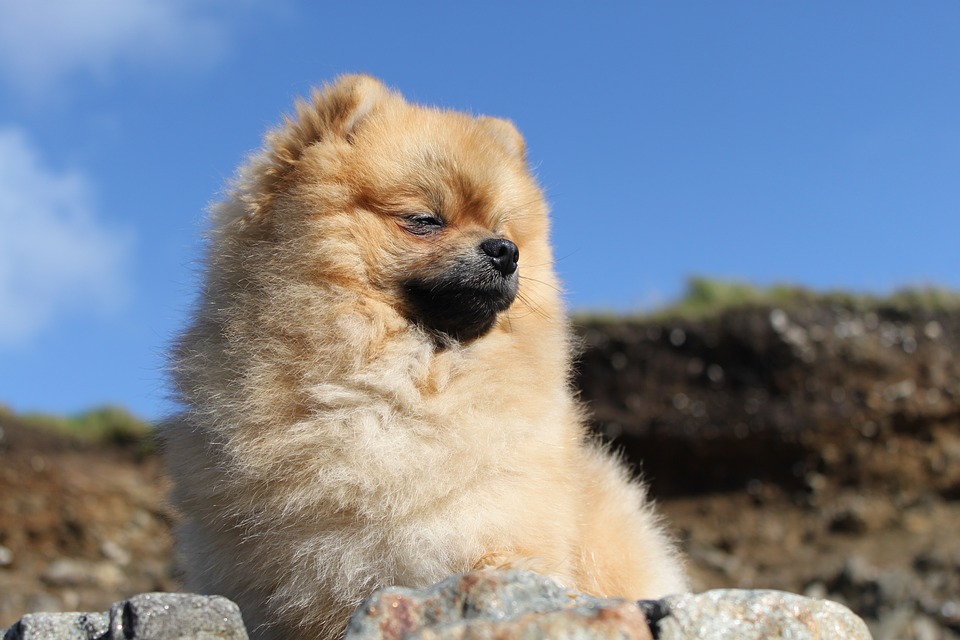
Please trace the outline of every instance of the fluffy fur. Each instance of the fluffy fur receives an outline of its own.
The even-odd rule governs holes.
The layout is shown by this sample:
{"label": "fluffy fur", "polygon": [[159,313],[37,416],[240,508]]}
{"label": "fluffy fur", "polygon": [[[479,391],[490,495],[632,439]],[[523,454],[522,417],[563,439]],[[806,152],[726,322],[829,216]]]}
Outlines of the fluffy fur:
{"label": "fluffy fur", "polygon": [[332,638],[340,635],[351,611],[373,590],[386,585],[422,586],[479,567],[524,567],[550,575],[575,589],[599,595],[650,598],[687,589],[681,565],[643,493],[622,465],[589,439],[569,384],[570,339],[548,239],[548,207],[526,164],[524,141],[510,122],[415,106],[370,77],[349,75],[297,105],[296,115],[266,137],[265,148],[247,162],[226,200],[215,207],[204,281],[194,319],[175,346],[171,369],[184,411],[163,430],[175,487],[172,500],[185,517],[178,534],[190,589],[227,595],[239,603],[247,623],[262,638]]}

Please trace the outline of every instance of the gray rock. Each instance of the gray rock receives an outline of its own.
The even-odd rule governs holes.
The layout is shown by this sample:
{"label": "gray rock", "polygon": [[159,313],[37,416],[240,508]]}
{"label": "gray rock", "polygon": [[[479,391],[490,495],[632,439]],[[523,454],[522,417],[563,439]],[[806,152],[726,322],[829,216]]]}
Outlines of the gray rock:
{"label": "gray rock", "polygon": [[734,590],[730,589],[667,597],[654,603],[640,603],[646,609],[659,640],[688,640],[694,638],[701,640],[870,640],[871,636],[864,622],[843,605],[827,600],[818,600],[780,591],[766,590]]}
{"label": "gray rock", "polygon": [[238,606],[224,597],[176,593],[153,593],[139,595],[113,605],[108,613],[48,613],[28,614],[5,632],[3,640],[248,640],[247,635]]}
{"label": "gray rock", "polygon": [[171,640],[186,638],[201,640],[247,640],[247,635],[238,606],[224,597],[176,593],[153,593],[138,595],[126,601],[115,603],[110,610],[110,639]]}
{"label": "gray rock", "polygon": [[535,638],[593,639],[624,638],[670,640],[871,640],[865,623],[840,604],[777,591],[718,590],[696,595],[671,596],[662,600],[636,603],[620,599],[602,599],[571,592],[545,577],[522,571],[482,571],[455,577],[423,590],[392,588],[381,590],[369,598],[352,617],[344,640],[399,640],[405,638],[419,640],[523,640]]}
{"label": "gray rock", "polygon": [[653,636],[640,609],[630,601],[618,599],[599,599],[569,591],[550,579],[526,571],[480,571],[460,576],[455,576],[424,590],[389,588],[377,592],[362,605],[351,620],[344,640],[462,640],[555,638],[573,640],[621,639],[626,640],[652,640]]}
{"label": "gray rock", "polygon": [[4,640],[100,640],[107,632],[109,625],[109,617],[102,613],[91,613],[87,614],[73,613],[32,613],[24,616],[15,624],[7,629],[3,637]]}
{"label": "gray rock", "polygon": [[[568,590],[549,578],[525,571],[487,571],[455,576],[424,590],[389,588],[376,592],[362,604],[351,619],[344,640],[533,640],[541,638],[573,640],[871,640],[865,623],[840,604],[777,591],[717,590],[637,603],[622,599],[600,599]],[[114,604],[109,613],[42,613],[26,615],[3,635],[3,640],[248,640],[238,606],[223,597],[170,593],[143,594]]]}

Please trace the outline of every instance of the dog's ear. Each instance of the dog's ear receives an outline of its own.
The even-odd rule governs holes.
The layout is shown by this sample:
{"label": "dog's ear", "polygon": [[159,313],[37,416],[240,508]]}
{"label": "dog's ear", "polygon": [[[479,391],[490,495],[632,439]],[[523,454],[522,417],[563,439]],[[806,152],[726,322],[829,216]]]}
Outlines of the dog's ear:
{"label": "dog's ear", "polygon": [[315,90],[311,100],[300,99],[296,102],[294,115],[286,117],[284,124],[266,135],[264,149],[251,158],[234,183],[232,191],[233,199],[216,207],[222,223],[239,218],[251,222],[267,209],[284,180],[299,163],[305,151],[313,145],[337,140],[350,143],[357,126],[381,104],[389,99],[402,99],[377,79],[364,75],[347,75],[339,78],[334,83]]}
{"label": "dog's ear", "polygon": [[512,154],[525,161],[526,153],[526,144],[522,135],[512,121],[506,119],[484,116],[479,118],[480,122],[497,140],[503,146]]}
{"label": "dog's ear", "polygon": [[381,103],[390,98],[392,94],[382,82],[367,75],[347,75],[339,78],[335,83],[313,91],[312,101],[298,100],[296,104],[296,116],[286,118],[285,125],[268,136],[268,142],[277,161],[287,164],[295,164],[310,145],[336,137],[349,141],[359,124]]}

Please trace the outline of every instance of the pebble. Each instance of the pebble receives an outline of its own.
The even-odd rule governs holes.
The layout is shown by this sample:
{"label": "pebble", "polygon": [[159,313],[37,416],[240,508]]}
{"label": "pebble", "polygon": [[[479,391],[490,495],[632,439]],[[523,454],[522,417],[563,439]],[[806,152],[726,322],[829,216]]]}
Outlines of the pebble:
{"label": "pebble", "polygon": [[110,539],[101,543],[101,554],[107,559],[119,565],[124,566],[129,564],[131,560],[131,555],[118,544]]}
{"label": "pebble", "polygon": [[49,585],[58,587],[77,586],[94,586],[104,588],[115,587],[123,582],[123,574],[121,568],[110,562],[93,562],[70,558],[61,558],[52,562],[42,576],[44,581]]}

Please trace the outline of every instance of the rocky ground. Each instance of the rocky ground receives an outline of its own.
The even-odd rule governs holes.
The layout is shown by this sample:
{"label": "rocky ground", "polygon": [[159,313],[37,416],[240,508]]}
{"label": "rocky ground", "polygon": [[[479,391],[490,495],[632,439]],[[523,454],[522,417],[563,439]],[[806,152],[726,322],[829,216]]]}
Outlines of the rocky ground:
{"label": "rocky ground", "polygon": [[698,588],[737,587],[781,589],[840,600],[868,621],[875,638],[960,639],[960,314],[926,308],[822,300],[801,305],[735,308],[706,320],[665,319],[660,321],[581,320],[584,348],[577,382],[594,413],[597,429],[615,442],[652,482],[654,492],[684,543]]}
{"label": "rocky ground", "polygon": [[7,414],[0,413],[0,630],[16,621],[22,614],[35,611],[99,611],[114,601],[140,592],[177,589],[173,573],[171,528],[172,514],[163,503],[167,483],[156,455],[142,455],[135,445],[97,446],[40,431]]}
{"label": "rocky ground", "polygon": [[[583,350],[577,380],[599,431],[621,448],[648,479],[687,553],[697,588],[774,588],[839,600],[867,619],[875,638],[960,639],[960,313],[820,301],[797,306],[739,308],[705,319],[580,319]],[[170,533],[173,515],[162,501],[167,483],[157,457],[132,444],[94,446],[36,430],[7,412],[0,416],[0,629],[30,610],[99,610],[138,592],[177,589]]]}

